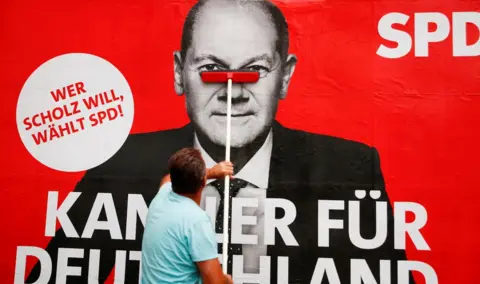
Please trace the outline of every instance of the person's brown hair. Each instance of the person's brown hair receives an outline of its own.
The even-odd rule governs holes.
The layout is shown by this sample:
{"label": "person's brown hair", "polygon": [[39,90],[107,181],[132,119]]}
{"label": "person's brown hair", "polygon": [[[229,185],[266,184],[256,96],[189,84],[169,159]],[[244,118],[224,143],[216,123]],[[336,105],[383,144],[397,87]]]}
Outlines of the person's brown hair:
{"label": "person's brown hair", "polygon": [[206,166],[201,154],[197,149],[191,148],[183,148],[171,156],[168,162],[168,165],[173,191],[179,194],[195,194],[198,190],[204,186],[204,179],[206,175]]}

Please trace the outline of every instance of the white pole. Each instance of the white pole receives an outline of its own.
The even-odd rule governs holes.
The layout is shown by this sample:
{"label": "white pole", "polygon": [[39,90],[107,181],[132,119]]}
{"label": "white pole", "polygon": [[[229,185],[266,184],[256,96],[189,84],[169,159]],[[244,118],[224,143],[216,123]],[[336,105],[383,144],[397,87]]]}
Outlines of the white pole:
{"label": "white pole", "polygon": [[[228,266],[228,255],[229,225],[229,196],[230,185],[229,187],[230,180],[229,176],[225,176],[224,197],[224,205],[223,236],[223,247],[222,251],[223,257],[222,265],[223,273],[226,274]],[[226,131],[226,156],[225,160],[230,162],[230,151],[231,129],[231,111],[232,89],[232,79],[228,79],[227,94],[227,118],[226,122],[227,126]]]}

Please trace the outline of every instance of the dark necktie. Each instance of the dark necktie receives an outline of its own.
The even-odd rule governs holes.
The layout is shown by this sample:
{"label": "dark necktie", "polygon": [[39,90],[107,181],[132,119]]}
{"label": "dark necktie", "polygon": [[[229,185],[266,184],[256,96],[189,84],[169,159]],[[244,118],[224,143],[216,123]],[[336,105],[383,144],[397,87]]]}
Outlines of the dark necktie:
{"label": "dark necktie", "polygon": [[[233,255],[242,255],[242,244],[231,244],[231,236],[232,204],[232,198],[236,196],[239,190],[247,186],[248,182],[237,178],[234,179],[230,180],[229,201],[229,224],[228,228],[229,238],[228,253],[229,257],[228,260],[227,273],[232,275],[232,265]],[[211,183],[218,191],[220,195],[220,202],[217,213],[216,218],[216,233],[223,233],[224,204],[224,192],[225,180],[217,180]],[[222,244],[218,244],[218,249],[219,253],[222,253]]]}

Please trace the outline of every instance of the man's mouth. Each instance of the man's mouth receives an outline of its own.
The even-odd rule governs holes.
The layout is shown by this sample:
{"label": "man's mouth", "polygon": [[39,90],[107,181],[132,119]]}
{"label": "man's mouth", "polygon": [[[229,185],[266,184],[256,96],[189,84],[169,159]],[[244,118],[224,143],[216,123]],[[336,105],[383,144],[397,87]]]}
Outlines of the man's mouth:
{"label": "man's mouth", "polygon": [[[231,115],[232,119],[234,117],[245,117],[253,115],[253,113],[251,112],[247,112],[245,113],[232,113]],[[226,113],[222,113],[218,112],[219,113],[212,113],[212,116],[225,116],[225,118],[227,114]]]}

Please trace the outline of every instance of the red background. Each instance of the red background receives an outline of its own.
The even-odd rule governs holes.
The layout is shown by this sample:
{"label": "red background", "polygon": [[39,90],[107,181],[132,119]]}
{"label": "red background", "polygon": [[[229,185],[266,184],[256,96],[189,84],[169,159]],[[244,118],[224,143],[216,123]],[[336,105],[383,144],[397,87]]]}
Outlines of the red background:
{"label": "red background", "polygon": [[[376,56],[379,43],[391,44],[382,40],[377,32],[378,19],[389,12],[401,12],[412,16],[417,12],[443,12],[451,19],[452,12],[479,11],[480,2],[455,0],[355,1],[305,1],[285,0],[277,2],[287,17],[291,33],[291,52],[297,54],[299,61],[287,98],[280,105],[278,120],[289,127],[353,139],[375,146],[379,151],[388,191],[393,201],[415,201],[425,206],[428,212],[428,223],[422,232],[432,251],[420,252],[409,246],[408,259],[426,262],[434,268],[441,283],[477,283],[479,218],[476,170],[480,154],[478,148],[480,115],[480,62],[479,57],[456,58],[452,56],[451,34],[443,43],[431,44],[429,58],[415,58],[412,53],[401,59],[390,60]],[[61,191],[61,199],[72,189],[83,173],[68,174],[52,170],[37,162],[25,149],[19,137],[15,120],[17,99],[24,82],[39,65],[58,55],[75,52],[91,53],[107,59],[122,71],[132,88],[135,102],[135,116],[132,133],[158,130],[181,126],[187,122],[183,97],[176,96],[173,89],[173,51],[179,48],[183,20],[193,2],[181,0],[42,1],[8,0],[0,3],[1,39],[0,51],[1,73],[1,154],[0,221],[1,234],[0,283],[13,283],[16,247],[26,245],[44,247],[50,239],[44,236],[47,191]],[[469,43],[478,40],[478,31],[474,28],[469,30]],[[405,29],[413,35],[413,16]]]}

